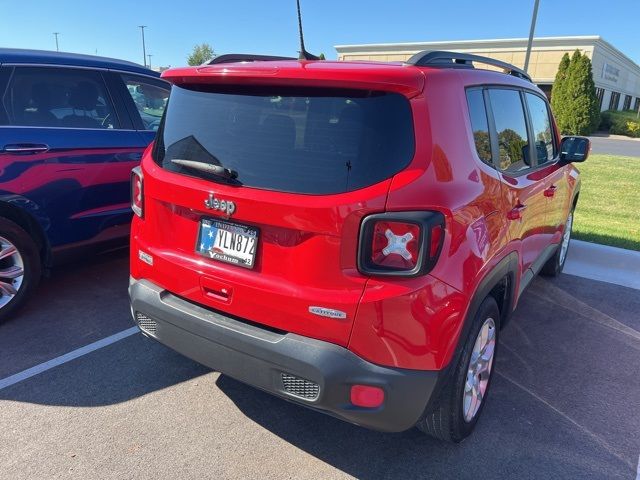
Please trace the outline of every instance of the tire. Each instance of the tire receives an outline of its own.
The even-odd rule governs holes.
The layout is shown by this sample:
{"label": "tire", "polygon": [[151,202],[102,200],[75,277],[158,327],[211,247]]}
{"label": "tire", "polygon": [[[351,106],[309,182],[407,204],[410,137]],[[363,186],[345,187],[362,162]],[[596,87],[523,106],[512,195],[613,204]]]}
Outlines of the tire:
{"label": "tire", "polygon": [[565,223],[562,240],[553,256],[545,263],[541,270],[541,273],[546,276],[556,277],[562,273],[570,244],[574,210],[572,209],[569,214]]}
{"label": "tire", "polygon": [[[418,429],[431,436],[444,441],[458,443],[471,434],[486,403],[487,395],[490,389],[496,350],[498,343],[500,324],[500,313],[494,297],[487,297],[481,304],[475,315],[457,364],[444,385],[436,401],[429,405],[416,425]],[[472,361],[472,355],[482,343],[481,332],[489,339],[493,338],[493,344],[488,340],[487,345],[484,364],[489,367],[479,376],[471,375]],[[474,389],[468,389],[468,374],[472,377],[478,391],[482,391],[481,385],[485,386],[478,406],[471,401]],[[479,366],[477,362],[473,362],[473,367]],[[490,349],[492,354],[487,355]]]}
{"label": "tire", "polygon": [[0,323],[9,320],[31,295],[39,283],[41,272],[41,264],[39,252],[37,246],[29,234],[16,224],[4,218],[0,218]]}

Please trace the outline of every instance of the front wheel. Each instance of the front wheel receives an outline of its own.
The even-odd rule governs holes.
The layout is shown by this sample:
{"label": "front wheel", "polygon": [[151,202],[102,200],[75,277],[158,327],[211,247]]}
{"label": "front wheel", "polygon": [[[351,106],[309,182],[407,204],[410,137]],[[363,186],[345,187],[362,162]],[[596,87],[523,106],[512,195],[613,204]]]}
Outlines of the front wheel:
{"label": "front wheel", "polygon": [[558,276],[563,270],[567,255],[570,243],[572,230],[574,210],[571,210],[565,223],[561,242],[555,253],[545,264],[541,270],[541,273],[547,276]]}
{"label": "front wheel", "polygon": [[15,312],[26,300],[38,284],[41,272],[39,252],[36,245],[29,235],[18,225],[4,218],[0,218],[0,323],[11,318]]}
{"label": "front wheel", "polygon": [[487,297],[480,306],[474,317],[469,334],[466,340],[457,365],[433,405],[428,407],[416,426],[425,433],[445,441],[460,442],[472,432],[484,407],[491,382],[495,355],[499,335],[500,313],[494,297]]}

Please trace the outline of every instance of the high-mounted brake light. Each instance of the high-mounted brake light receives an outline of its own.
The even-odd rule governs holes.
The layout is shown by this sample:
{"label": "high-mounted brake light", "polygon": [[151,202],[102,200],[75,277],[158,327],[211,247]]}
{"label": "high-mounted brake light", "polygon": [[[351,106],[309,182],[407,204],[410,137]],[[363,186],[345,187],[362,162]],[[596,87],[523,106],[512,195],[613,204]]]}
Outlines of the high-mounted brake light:
{"label": "high-mounted brake light", "polygon": [[368,275],[409,276],[415,276],[425,274],[433,268],[439,256],[444,237],[444,216],[438,212],[391,212],[387,213],[372,215],[364,219],[360,232],[358,262],[358,267],[361,272]]}
{"label": "high-mounted brake light", "polygon": [[143,177],[142,172],[139,166],[133,169],[131,175],[131,207],[133,211],[138,217],[143,218],[144,210],[143,181]]}

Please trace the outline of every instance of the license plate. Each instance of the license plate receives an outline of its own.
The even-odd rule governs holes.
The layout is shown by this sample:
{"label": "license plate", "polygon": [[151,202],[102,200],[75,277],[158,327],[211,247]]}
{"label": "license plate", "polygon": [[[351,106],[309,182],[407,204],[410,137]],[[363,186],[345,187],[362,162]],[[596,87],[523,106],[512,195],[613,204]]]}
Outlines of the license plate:
{"label": "license plate", "polygon": [[258,237],[258,230],[252,227],[210,219],[202,219],[200,223],[198,242],[196,246],[196,252],[204,256],[220,261],[247,268],[254,268]]}

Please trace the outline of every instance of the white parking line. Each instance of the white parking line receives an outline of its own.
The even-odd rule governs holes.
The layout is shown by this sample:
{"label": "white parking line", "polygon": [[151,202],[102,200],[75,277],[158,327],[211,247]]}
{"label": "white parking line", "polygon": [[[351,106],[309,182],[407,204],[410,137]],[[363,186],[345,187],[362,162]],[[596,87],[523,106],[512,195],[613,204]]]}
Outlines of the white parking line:
{"label": "white parking line", "polygon": [[639,457],[637,469],[636,480],[640,480],[640,457]]}
{"label": "white parking line", "polygon": [[132,327],[87,345],[45,362],[0,380],[0,390],[30,378],[58,366],[112,344],[139,332],[138,327]]}

